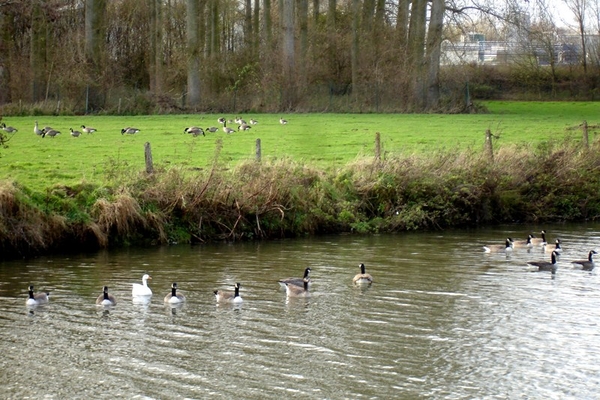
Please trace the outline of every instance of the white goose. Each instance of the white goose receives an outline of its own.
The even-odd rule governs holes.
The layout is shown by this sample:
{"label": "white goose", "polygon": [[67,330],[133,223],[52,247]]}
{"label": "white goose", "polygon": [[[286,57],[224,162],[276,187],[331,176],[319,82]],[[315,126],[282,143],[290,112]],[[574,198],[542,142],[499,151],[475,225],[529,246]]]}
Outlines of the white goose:
{"label": "white goose", "polygon": [[142,278],[142,284],[134,283],[132,285],[132,296],[152,296],[152,292],[150,288],[148,287],[147,282],[148,280],[153,278],[149,274],[144,274]]}

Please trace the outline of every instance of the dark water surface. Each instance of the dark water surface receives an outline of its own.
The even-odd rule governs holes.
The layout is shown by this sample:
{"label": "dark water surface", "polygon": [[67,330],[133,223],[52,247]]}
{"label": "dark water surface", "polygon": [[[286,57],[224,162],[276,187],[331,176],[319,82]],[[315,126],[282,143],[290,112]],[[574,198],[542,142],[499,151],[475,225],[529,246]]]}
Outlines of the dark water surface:
{"label": "dark water surface", "polygon": [[[189,398],[258,399],[304,398],[309,399],[375,398],[384,399],[471,399],[475,398],[596,399],[600,389],[600,279],[597,271],[587,272],[575,267],[570,261],[586,257],[590,248],[600,250],[600,224],[545,226],[550,239],[561,237],[564,250],[556,277],[528,266],[526,261],[551,259],[539,249],[515,251],[512,255],[482,253],[481,244],[502,242],[505,236],[521,238],[542,228],[515,226],[481,230],[368,236],[341,236],[272,242],[189,246],[185,245],[1,263],[0,273],[0,397],[8,399],[138,398],[161,399]],[[288,300],[276,281],[281,277],[300,276],[307,265],[312,268],[311,298]],[[221,288],[230,289],[235,282],[241,282],[242,306],[216,305],[212,291]],[[149,272],[154,296],[149,304],[133,303],[130,284],[140,282],[143,274]],[[28,285],[52,292],[48,306],[25,307]],[[182,307],[172,308],[162,302],[174,281],[189,300]],[[362,261],[376,281],[366,289],[352,287],[352,279]],[[111,308],[97,307],[94,301],[106,284],[119,303]]]}

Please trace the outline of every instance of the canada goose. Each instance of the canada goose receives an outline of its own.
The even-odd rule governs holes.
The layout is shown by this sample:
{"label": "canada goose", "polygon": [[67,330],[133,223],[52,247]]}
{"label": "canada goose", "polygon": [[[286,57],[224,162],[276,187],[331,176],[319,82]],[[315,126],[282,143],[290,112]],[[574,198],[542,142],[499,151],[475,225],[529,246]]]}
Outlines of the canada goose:
{"label": "canada goose", "polygon": [[71,136],[75,137],[79,137],[81,134],[81,132],[79,131],[74,131],[73,128],[70,128]]}
{"label": "canada goose", "polygon": [[246,131],[252,129],[250,128],[252,127],[246,124],[243,124],[238,126],[238,132],[239,130]]}
{"label": "canada goose", "polygon": [[359,267],[361,271],[360,273],[355,275],[353,279],[353,283],[356,284],[370,284],[374,281],[371,275],[366,273],[365,266],[362,262],[361,264],[360,262]]}
{"label": "canada goose", "polygon": [[194,126],[192,126],[184,129],[184,133],[192,134],[195,137],[200,135],[205,136],[204,130],[201,128]]}
{"label": "canada goose", "polygon": [[38,121],[36,119],[34,127],[34,133],[39,136],[43,134],[43,129],[40,129],[38,125]]}
{"label": "canada goose", "polygon": [[225,302],[241,303],[243,300],[239,293],[239,289],[241,285],[240,283],[236,283],[234,287],[234,292],[227,291],[221,290],[214,290],[216,301],[220,303]]}
{"label": "canada goose", "polygon": [[546,243],[543,247],[543,248],[545,252],[552,251],[557,251],[555,252],[559,255],[562,254],[561,240],[560,239],[556,239],[555,241],[555,245],[553,246],[552,246],[548,243]]}
{"label": "canada goose", "polygon": [[533,245],[531,241],[534,238],[532,234],[529,234],[527,240],[521,240],[513,241],[513,243],[512,243],[514,248],[523,248],[521,247],[531,248],[534,246]]}
{"label": "canada goose", "polygon": [[213,126],[206,128],[206,131],[208,131],[212,133],[217,132],[218,130],[218,128]]}
{"label": "canada goose", "polygon": [[26,305],[35,305],[44,304],[48,302],[50,294],[49,292],[44,293],[40,293],[34,294],[34,286],[30,285],[28,289],[28,292],[29,296],[26,302]]}
{"label": "canada goose", "polygon": [[591,271],[595,268],[595,264],[593,259],[593,255],[598,253],[594,250],[590,250],[588,254],[588,259],[586,260],[576,260],[572,261],[573,264],[577,264],[581,265],[583,270],[587,271]]}
{"label": "canada goose", "polygon": [[220,117],[222,118],[218,118],[218,123],[223,124],[225,124],[226,120],[224,117]]}
{"label": "canada goose", "polygon": [[278,281],[281,287],[281,288],[285,288],[289,284],[294,285],[299,287],[303,287],[305,279],[309,278],[309,275],[311,271],[311,268],[307,267],[304,272],[304,276],[301,278],[290,278],[282,279]]}
{"label": "canada goose", "polygon": [[558,254],[554,250],[551,255],[551,262],[545,261],[531,261],[527,264],[538,267],[538,271],[551,271],[553,275],[556,273],[557,267],[556,262],[557,264],[557,258]]}
{"label": "canada goose", "polygon": [[152,277],[150,275],[146,274],[144,274],[142,278],[142,284],[134,283],[132,285],[132,296],[151,296],[152,292],[150,288],[148,287],[147,282],[150,278],[151,281]]}
{"label": "canada goose", "polygon": [[92,127],[86,127],[85,125],[81,125],[82,131],[88,134],[91,134],[97,131],[98,130]]}
{"label": "canada goose", "polygon": [[231,134],[236,132],[236,131],[230,128],[225,125],[223,127],[223,131],[227,134]]}
{"label": "canada goose", "polygon": [[167,303],[174,304],[181,303],[185,302],[186,299],[184,295],[180,293],[177,293],[177,283],[174,282],[171,287],[171,293],[167,294],[164,298],[164,302]]}
{"label": "canada goose", "polygon": [[47,132],[48,131],[49,131],[54,129],[50,126],[46,126],[42,129]]}
{"label": "canada goose", "polygon": [[513,250],[512,243],[513,242],[511,238],[507,238],[504,245],[487,245],[483,246],[484,252],[488,253],[497,252],[510,252]]}
{"label": "canada goose", "polygon": [[546,242],[546,234],[545,230],[543,230],[539,233],[541,233],[541,237],[539,238],[532,237],[531,242],[533,246],[543,246]]}
{"label": "canada goose", "polygon": [[3,130],[9,133],[14,133],[18,131],[19,130],[11,126],[6,126],[6,124],[4,123],[2,123],[1,126]]}
{"label": "canada goose", "polygon": [[302,282],[303,282],[302,286],[298,286],[290,283],[286,284],[286,295],[289,297],[308,297],[310,296],[309,287],[310,278],[304,278]]}
{"label": "canada goose", "polygon": [[44,137],[48,136],[52,138],[53,138],[60,134],[60,131],[59,131],[52,129],[49,130],[43,129],[42,137],[44,138]]}
{"label": "canada goose", "polygon": [[135,134],[139,132],[140,130],[140,129],[132,127],[126,127],[128,128],[123,128],[121,131],[122,135],[126,133],[127,134]]}
{"label": "canada goose", "polygon": [[96,305],[111,306],[113,306],[117,304],[116,300],[114,296],[109,294],[108,291],[108,286],[103,286],[103,293],[97,297],[96,301]]}
{"label": "canada goose", "polygon": [[250,119],[250,121],[249,121],[251,125],[255,125],[258,124],[258,121],[254,119]]}
{"label": "canada goose", "polygon": [[280,118],[280,124],[285,125],[289,122],[288,121],[282,118]]}

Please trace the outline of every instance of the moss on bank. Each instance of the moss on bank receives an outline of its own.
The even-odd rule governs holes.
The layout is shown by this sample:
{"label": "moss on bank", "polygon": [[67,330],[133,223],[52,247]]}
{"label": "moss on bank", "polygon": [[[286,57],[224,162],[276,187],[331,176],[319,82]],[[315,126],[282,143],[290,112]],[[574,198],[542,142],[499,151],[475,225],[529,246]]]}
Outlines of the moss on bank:
{"label": "moss on bank", "polygon": [[4,182],[0,187],[0,250],[3,258],[30,256],[57,251],[92,249],[120,246],[193,242],[250,240],[345,232],[372,233],[471,226],[510,222],[537,222],[591,220],[600,217],[600,143],[594,142],[588,150],[575,142],[547,143],[539,147],[504,147],[497,150],[492,161],[480,151],[452,151],[381,160],[361,159],[339,170],[322,170],[288,160],[267,163],[245,162],[230,170],[223,168],[217,159],[210,170],[192,171],[181,168],[158,169],[151,175],[140,172],[114,182],[107,188],[83,183],[74,187],[56,186],[43,193],[33,193],[13,182]]}

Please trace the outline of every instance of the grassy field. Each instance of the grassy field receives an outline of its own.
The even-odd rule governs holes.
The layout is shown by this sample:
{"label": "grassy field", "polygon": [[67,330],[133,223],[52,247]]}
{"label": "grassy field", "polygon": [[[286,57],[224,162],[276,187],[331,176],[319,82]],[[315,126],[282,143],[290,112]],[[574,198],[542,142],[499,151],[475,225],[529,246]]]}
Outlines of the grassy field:
{"label": "grassy field", "polygon": [[[189,168],[206,168],[212,165],[215,155],[216,144],[220,138],[223,144],[219,160],[228,165],[254,157],[256,139],[261,138],[263,158],[269,160],[287,158],[324,168],[341,167],[360,157],[371,157],[374,153],[375,132],[381,132],[382,151],[387,155],[473,148],[482,148],[486,128],[500,136],[496,146],[512,144],[537,145],[544,142],[566,138],[580,139],[582,130],[575,128],[585,119],[592,126],[600,123],[600,103],[570,102],[565,103],[491,102],[486,104],[491,113],[466,115],[378,114],[342,114],[240,115],[246,119],[255,118],[260,122],[249,131],[226,135],[221,131],[197,137],[182,133],[185,127],[195,125],[205,128],[209,126],[222,127],[217,122],[218,117],[234,118],[234,115],[85,116],[72,116],[4,117],[3,122],[20,130],[9,140],[9,148],[0,150],[0,179],[10,179],[38,192],[59,183],[69,185],[82,182],[103,183],[110,174],[123,169],[138,171],[144,169],[144,143],[151,143],[155,166],[177,165]],[[33,133],[35,119],[42,126],[50,125],[62,133],[55,138],[41,138]],[[92,126],[98,129],[96,133],[75,138],[70,136],[69,128],[80,130],[81,125]],[[127,126],[135,126],[142,131],[135,135],[121,135],[120,130]],[[285,126],[279,123],[280,116],[289,120]],[[594,138],[597,130],[592,130],[590,139]]]}

